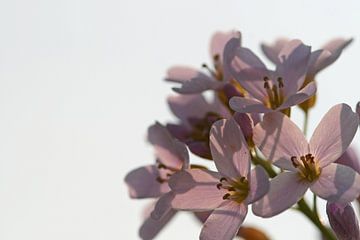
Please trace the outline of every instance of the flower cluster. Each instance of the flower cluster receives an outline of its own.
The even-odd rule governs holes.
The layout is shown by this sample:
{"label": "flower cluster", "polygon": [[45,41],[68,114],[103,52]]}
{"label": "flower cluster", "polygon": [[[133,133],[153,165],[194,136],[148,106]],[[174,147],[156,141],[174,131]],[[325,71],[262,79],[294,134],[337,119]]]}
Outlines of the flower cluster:
{"label": "flower cluster", "polygon": [[[155,198],[155,202],[147,211],[146,218],[140,229],[140,238],[145,239],[153,239],[156,235],[179,210],[192,211],[203,224],[199,239],[205,240],[232,239],[237,235],[245,239],[269,239],[261,230],[242,225],[250,208],[255,215],[265,218],[272,217],[288,209],[296,209],[305,215],[321,232],[326,239],[360,239],[358,222],[350,203],[360,196],[360,162],[353,149],[348,148],[354,137],[359,125],[359,104],[355,113],[348,105],[343,103],[333,106],[323,117],[314,131],[309,141],[305,138],[306,126],[302,131],[291,119],[291,108],[298,107],[303,110],[307,121],[309,110],[314,107],[316,100],[316,75],[337,60],[345,48],[351,43],[352,39],[335,39],[324,45],[321,49],[314,51],[300,40],[279,39],[273,44],[262,44],[262,50],[276,68],[270,69],[249,49],[242,45],[240,32],[233,31],[224,33],[218,32],[212,37],[210,48],[211,65],[203,64],[201,69],[179,66],[173,67],[168,71],[166,80],[178,84],[172,89],[178,94],[168,98],[168,104],[172,112],[179,120],[175,123],[161,124],[157,122],[148,128],[148,141],[154,146],[155,158],[153,164],[135,169],[126,176],[125,180],[132,198]],[[332,231],[320,221],[316,204],[317,196],[327,201],[327,213]],[[192,163],[188,150],[208,162],[214,162],[214,167],[210,169],[204,166]],[[314,202],[312,208],[304,198],[308,188],[314,194]],[[212,93],[212,98],[207,98],[202,94],[206,91]]]}

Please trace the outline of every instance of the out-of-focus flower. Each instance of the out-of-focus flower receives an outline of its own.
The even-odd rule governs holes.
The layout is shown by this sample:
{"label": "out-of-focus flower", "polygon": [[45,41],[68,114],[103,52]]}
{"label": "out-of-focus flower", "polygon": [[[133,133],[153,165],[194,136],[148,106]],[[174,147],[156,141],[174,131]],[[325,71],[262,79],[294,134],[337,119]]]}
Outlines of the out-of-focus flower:
{"label": "out-of-focus flower", "polygon": [[239,126],[233,118],[216,121],[211,129],[210,140],[211,152],[219,173],[207,170],[195,169],[181,171],[173,175],[170,179],[169,185],[175,195],[172,200],[171,205],[176,209],[196,211],[203,211],[214,210],[205,222],[199,238],[206,240],[213,239],[232,239],[237,233],[247,213],[247,205],[256,201],[264,195],[268,190],[269,184],[268,177],[264,169],[259,166],[250,171],[250,156],[246,141]]}
{"label": "out-of-focus flower", "polygon": [[[314,81],[316,76],[319,72],[333,63],[338,59],[342,52],[353,40],[352,38],[350,39],[336,38],[326,43],[323,47],[316,51],[312,52],[310,57],[309,66],[304,83],[302,87],[304,87],[311,82]],[[279,60],[278,56],[281,50],[290,40],[283,38],[277,40],[272,44],[262,44],[261,47],[263,51],[267,58],[275,64],[279,64]],[[313,107],[316,101],[316,95],[314,95],[310,98],[299,105],[305,112],[310,108]]]}
{"label": "out-of-focus flower", "polygon": [[213,35],[210,45],[210,54],[213,61],[213,68],[211,68],[205,64],[202,66],[208,70],[208,75],[199,70],[190,67],[182,66],[171,67],[168,71],[166,79],[167,81],[174,82],[181,84],[181,86],[173,88],[173,90],[179,93],[184,94],[191,94],[200,93],[206,90],[214,90],[221,89],[227,83],[232,79],[228,72],[226,72],[223,66],[223,50],[226,43],[229,39],[234,38],[241,44],[241,33],[237,31],[232,31],[228,32],[218,32]]}
{"label": "out-of-focus flower", "polygon": [[334,202],[333,204],[328,202],[326,207],[326,211],[328,216],[329,222],[338,239],[341,240],[360,240],[360,232],[358,220],[350,203],[346,204],[338,203]]}
{"label": "out-of-focus flower", "polygon": [[270,217],[282,212],[297,202],[304,194],[308,188],[323,199],[345,203],[352,201],[360,194],[360,176],[351,168],[340,164],[332,163],[336,160],[343,154],[351,142],[358,128],[359,120],[357,114],[353,112],[349,106],[345,104],[340,104],[331,108],[318,125],[308,143],[300,129],[285,115],[279,112],[266,114],[263,121],[254,127],[254,141],[265,156],[277,166],[287,171],[282,172],[271,181],[269,193],[259,201],[253,205],[254,214],[264,217]]}
{"label": "out-of-focus flower", "polygon": [[313,82],[302,88],[307,72],[311,53],[311,48],[305,45],[299,40],[292,40],[282,47],[278,55],[278,61],[275,71],[268,70],[263,62],[249,49],[241,47],[235,39],[231,39],[227,44],[224,51],[224,66],[246,91],[245,97],[234,97],[230,99],[230,107],[237,112],[250,112],[265,113],[284,110],[289,108],[302,102],[314,95],[316,91],[316,86]]}
{"label": "out-of-focus flower", "polygon": [[358,155],[353,147],[349,147],[340,157],[340,158],[335,161],[335,163],[343,164],[344,165],[350,167],[360,174],[360,159],[358,156]]}
{"label": "out-of-focus flower", "polygon": [[203,95],[199,94],[195,94],[191,95],[182,95],[172,96],[168,98],[168,103],[170,108],[173,113],[180,121],[178,124],[167,124],[166,127],[173,136],[186,144],[189,148],[191,152],[199,156],[207,159],[211,159],[211,156],[209,144],[209,134],[212,124],[217,120],[230,117],[231,115],[225,106],[219,101],[217,97],[214,98],[213,102],[210,102],[205,99]]}
{"label": "out-of-focus flower", "polygon": [[171,218],[176,213],[167,202],[170,198],[168,192],[170,191],[168,183],[170,176],[182,169],[185,169],[189,167],[189,156],[185,145],[172,137],[165,127],[158,123],[156,123],[148,128],[148,140],[154,147],[157,160],[155,164],[141,167],[129,172],[125,178],[125,181],[129,189],[129,194],[131,198],[159,198],[158,202],[161,202],[161,208],[156,204],[152,213],[153,219],[147,217],[139,232],[142,239],[152,239]]}

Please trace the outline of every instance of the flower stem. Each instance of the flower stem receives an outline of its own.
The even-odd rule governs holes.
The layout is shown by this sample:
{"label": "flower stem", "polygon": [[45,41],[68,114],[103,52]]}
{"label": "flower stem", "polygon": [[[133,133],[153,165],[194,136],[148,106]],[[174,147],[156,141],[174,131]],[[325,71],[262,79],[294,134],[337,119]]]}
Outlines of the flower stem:
{"label": "flower stem", "polygon": [[309,114],[309,110],[305,110],[307,111],[304,111],[305,117],[304,119],[303,132],[305,136],[307,135],[308,125]]}
{"label": "flower stem", "polygon": [[278,175],[277,174],[270,163],[270,162],[260,158],[257,154],[254,148],[253,147],[250,151],[253,164],[256,165],[260,165],[265,169],[269,176],[269,177],[273,178]]}
{"label": "flower stem", "polygon": [[304,199],[303,198],[299,201],[298,202],[298,210],[302,212],[310,221],[314,223],[323,235],[327,240],[336,240],[336,238],[333,234],[333,233],[329,231],[329,229],[324,226],[320,220],[317,214],[314,214],[314,213]]}

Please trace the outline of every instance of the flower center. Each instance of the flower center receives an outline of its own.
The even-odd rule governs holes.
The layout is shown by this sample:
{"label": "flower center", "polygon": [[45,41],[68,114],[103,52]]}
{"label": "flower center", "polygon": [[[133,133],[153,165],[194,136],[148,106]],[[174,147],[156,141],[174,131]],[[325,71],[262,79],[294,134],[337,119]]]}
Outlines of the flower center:
{"label": "flower center", "polygon": [[292,156],[291,159],[293,166],[298,169],[299,174],[301,178],[310,182],[312,182],[317,179],[320,176],[321,170],[314,158],[315,157],[311,154],[309,153],[304,156],[300,156],[300,158],[296,157],[297,156]]}
{"label": "flower center", "polygon": [[239,177],[238,179],[234,179],[228,180],[228,179],[224,177],[220,179],[220,184],[219,182],[216,186],[220,191],[220,189],[224,189],[228,191],[223,197],[224,200],[232,200],[238,203],[240,203],[248,196],[249,190],[249,184],[248,180],[244,177]]}
{"label": "flower center", "polygon": [[277,83],[271,80],[270,79],[270,78],[266,76],[263,78],[264,82],[264,88],[266,89],[267,95],[266,104],[269,108],[274,109],[278,108],[284,101],[284,96],[285,98],[283,87],[284,89],[284,83],[282,77],[278,77],[277,79]]}

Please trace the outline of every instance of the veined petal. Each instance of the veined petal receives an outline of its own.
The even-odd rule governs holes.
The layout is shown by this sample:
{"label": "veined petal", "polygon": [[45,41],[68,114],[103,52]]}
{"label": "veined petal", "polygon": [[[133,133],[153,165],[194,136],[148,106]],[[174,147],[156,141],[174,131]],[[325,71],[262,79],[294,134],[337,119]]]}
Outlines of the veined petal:
{"label": "veined petal", "polygon": [[269,190],[269,186],[270,187],[268,174],[265,172],[264,168],[260,166],[256,166],[255,168],[251,170],[250,175],[248,178],[250,182],[250,189],[249,194],[245,200],[247,204],[249,204],[255,202],[265,195]]}
{"label": "veined petal", "polygon": [[126,184],[128,185],[130,197],[133,198],[153,198],[158,197],[162,194],[169,191],[168,183],[160,183],[155,179],[160,175],[159,171],[157,167],[153,165],[148,166],[141,167],[132,171],[126,175],[125,180]]}
{"label": "veined petal", "polygon": [[200,235],[200,240],[231,240],[234,238],[238,231],[247,214],[247,206],[243,204],[239,204],[233,201],[224,201],[219,207],[212,212],[205,222]]}
{"label": "veined petal", "polygon": [[268,59],[275,64],[279,64],[280,63],[279,54],[281,50],[290,40],[285,38],[279,38],[281,39],[277,39],[273,44],[264,44],[266,43],[261,44],[261,48],[263,52]]}
{"label": "veined petal", "polygon": [[255,126],[253,140],[257,147],[258,147],[268,160],[272,161],[278,167],[294,171],[296,171],[291,161],[291,156],[302,156],[309,153],[308,144],[301,130],[284,114],[277,112],[265,114],[263,121]]}
{"label": "veined petal", "polygon": [[281,50],[279,54],[280,64],[277,65],[276,72],[278,76],[283,78],[285,94],[287,97],[297,92],[302,86],[307,72],[308,66],[309,61],[311,53],[311,47],[305,45],[299,40],[292,40],[287,43]]}
{"label": "veined petal", "polygon": [[189,161],[189,155],[185,145],[172,137],[166,127],[157,122],[153,125],[149,127],[148,132],[148,139],[150,143],[154,146],[155,150],[156,157],[160,160],[160,162],[164,164],[168,167],[171,167],[176,169],[180,169],[184,166],[187,166]]}
{"label": "veined petal", "polygon": [[295,94],[288,97],[286,100],[277,110],[280,110],[288,108],[301,103],[308,99],[315,94],[317,89],[316,87],[316,83],[315,82],[311,82],[308,84],[303,88]]}
{"label": "veined petal", "polygon": [[345,151],[348,147],[352,140],[357,130],[359,123],[359,119],[357,114],[353,112],[349,106],[345,104],[338,104],[333,107],[327,112],[318,125],[313,134],[310,140],[310,151],[315,157],[318,161],[321,168],[333,162],[339,158]]}
{"label": "veined petal", "polygon": [[233,118],[228,119],[230,120],[223,119],[218,121],[214,123],[210,131],[210,147],[213,158],[216,166],[219,171],[223,176],[227,176],[231,178],[236,178],[240,176],[246,177],[250,170],[250,156],[245,138],[239,126]]}
{"label": "veined petal", "polygon": [[339,202],[346,203],[350,202],[356,198],[360,195],[360,176],[354,170],[349,167],[339,164],[332,163],[322,169],[321,174],[318,180],[311,186],[311,190],[316,194],[321,197],[329,201],[334,202],[334,201]]}
{"label": "veined petal", "polygon": [[255,215],[263,217],[271,217],[276,215],[280,213],[289,208],[302,198],[309,186],[309,183],[305,181],[301,181],[297,173],[291,172],[283,172],[271,180],[269,192],[261,199],[253,204],[252,208]]}
{"label": "veined petal", "polygon": [[266,113],[274,111],[268,108],[260,101],[254,98],[236,97],[232,97],[229,102],[230,108],[237,112],[244,113]]}
{"label": "veined petal", "polygon": [[152,219],[150,216],[146,218],[144,222],[140,228],[139,233],[140,238],[144,240],[150,240],[155,238],[156,236],[163,228],[173,217],[177,211],[173,210],[171,210],[165,214],[161,219],[157,220]]}
{"label": "veined petal", "polygon": [[199,211],[211,210],[216,208],[224,201],[222,197],[223,197],[227,190],[221,189],[219,190],[216,185],[219,183],[219,179],[220,177],[218,173],[206,170],[198,169],[190,169],[192,170],[181,171],[173,175],[170,179],[169,184],[175,195],[171,202],[171,206],[176,209],[186,210]]}

